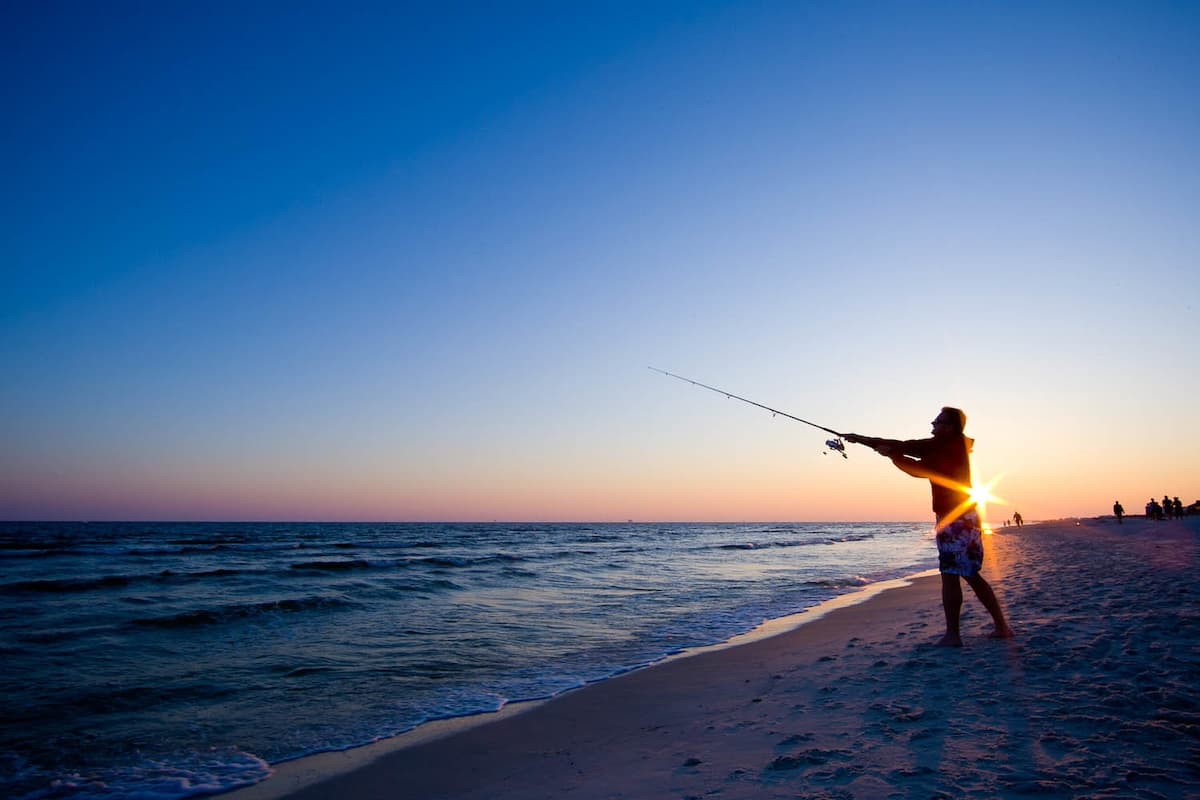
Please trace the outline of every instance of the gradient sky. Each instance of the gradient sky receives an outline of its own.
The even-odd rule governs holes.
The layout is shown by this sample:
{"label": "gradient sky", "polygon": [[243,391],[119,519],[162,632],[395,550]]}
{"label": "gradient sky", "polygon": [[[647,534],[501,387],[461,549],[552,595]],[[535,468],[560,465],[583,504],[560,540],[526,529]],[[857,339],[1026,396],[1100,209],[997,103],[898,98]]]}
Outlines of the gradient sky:
{"label": "gradient sky", "polygon": [[1116,498],[1137,513],[1152,494],[1200,498],[1200,313],[1200,5],[1193,3],[779,2],[399,4],[46,2],[9,7],[2,30],[4,187],[0,242],[0,519],[565,520],[930,520],[928,489],[860,446],[846,460],[822,454],[824,434],[648,371],[647,364],[682,373],[838,429],[904,438],[925,436],[941,404],[968,412],[978,480],[1004,475],[995,490],[1028,518],[1103,514]]}

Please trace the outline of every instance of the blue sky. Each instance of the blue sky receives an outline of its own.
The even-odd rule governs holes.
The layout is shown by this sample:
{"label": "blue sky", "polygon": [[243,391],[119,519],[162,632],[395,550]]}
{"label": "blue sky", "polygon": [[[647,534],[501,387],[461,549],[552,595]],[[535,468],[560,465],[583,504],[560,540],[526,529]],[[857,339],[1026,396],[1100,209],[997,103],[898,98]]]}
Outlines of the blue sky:
{"label": "blue sky", "polygon": [[691,375],[818,421],[867,433],[920,437],[942,403],[966,407],[979,442],[976,470],[999,475],[1029,517],[1100,513],[1118,496],[1135,509],[1151,494],[1200,495],[1195,411],[1200,184],[1200,8],[1172,3],[749,3],[336,6],[118,3],[92,6],[41,4],[21,9],[3,36],[6,173],[3,270],[0,515],[7,518],[558,519],[743,519],[924,518],[924,491],[864,450],[832,466],[811,433],[647,372],[648,363]]}

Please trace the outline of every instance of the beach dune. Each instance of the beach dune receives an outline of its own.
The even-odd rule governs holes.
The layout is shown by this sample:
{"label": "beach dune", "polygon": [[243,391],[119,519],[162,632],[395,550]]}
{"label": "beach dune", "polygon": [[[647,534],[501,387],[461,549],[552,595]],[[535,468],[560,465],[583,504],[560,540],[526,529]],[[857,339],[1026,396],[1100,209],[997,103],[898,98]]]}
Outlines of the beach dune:
{"label": "beach dune", "polygon": [[504,719],[377,755],[334,754],[285,765],[267,782],[231,795],[242,800],[285,796],[302,800],[322,798],[522,798],[792,798],[1069,797],[1200,798],[1200,588],[1197,584],[1199,517],[1173,522],[1074,520],[1003,529],[988,538],[984,575],[995,586],[1019,636],[1011,641],[989,640],[989,617],[968,590],[963,621],[963,649],[932,647],[943,630],[938,577],[925,577],[769,639],[664,663],[570,693]]}

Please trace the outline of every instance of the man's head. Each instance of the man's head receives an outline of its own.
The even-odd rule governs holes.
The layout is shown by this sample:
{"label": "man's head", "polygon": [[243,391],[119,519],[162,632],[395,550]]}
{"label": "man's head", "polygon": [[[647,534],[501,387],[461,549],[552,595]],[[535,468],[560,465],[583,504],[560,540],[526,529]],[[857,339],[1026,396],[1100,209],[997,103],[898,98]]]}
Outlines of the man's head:
{"label": "man's head", "polygon": [[961,409],[950,407],[943,407],[932,424],[934,434],[962,434],[965,428],[966,420],[966,415]]}

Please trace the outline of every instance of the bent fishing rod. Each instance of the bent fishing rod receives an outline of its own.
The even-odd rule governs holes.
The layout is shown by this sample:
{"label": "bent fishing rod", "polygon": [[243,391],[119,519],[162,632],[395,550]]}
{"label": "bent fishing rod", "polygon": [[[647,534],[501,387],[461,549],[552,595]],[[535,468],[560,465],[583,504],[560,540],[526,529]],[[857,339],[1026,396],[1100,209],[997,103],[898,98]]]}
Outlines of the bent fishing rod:
{"label": "bent fishing rod", "polygon": [[673,373],[648,365],[648,369],[659,373],[723,395],[729,399],[736,399],[770,412],[774,415],[779,415],[818,429],[834,435],[835,439],[828,440],[824,443],[830,450],[840,453],[844,459],[848,457],[845,451],[844,434],[832,429],[798,417],[789,413],[773,408],[725,390]]}

